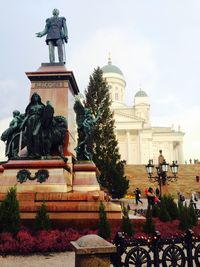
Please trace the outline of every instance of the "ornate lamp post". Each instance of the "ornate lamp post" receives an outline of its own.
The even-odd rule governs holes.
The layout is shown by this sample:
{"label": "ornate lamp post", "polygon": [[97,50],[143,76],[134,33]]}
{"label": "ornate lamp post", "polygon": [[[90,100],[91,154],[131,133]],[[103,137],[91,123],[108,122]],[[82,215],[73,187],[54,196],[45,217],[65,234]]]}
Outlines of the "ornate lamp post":
{"label": "ornate lamp post", "polygon": [[170,166],[172,175],[170,177],[167,173],[169,168],[169,164],[167,163],[166,162],[162,154],[162,152],[160,149],[160,155],[158,159],[158,166],[155,167],[156,169],[157,174],[155,177],[153,174],[154,167],[153,163],[153,160],[149,160],[148,164],[145,167],[149,178],[151,182],[157,182],[159,186],[160,194],[161,197],[162,195],[162,186],[166,185],[167,182],[170,181],[172,182],[177,180],[178,166],[177,162],[173,161],[171,165]]}

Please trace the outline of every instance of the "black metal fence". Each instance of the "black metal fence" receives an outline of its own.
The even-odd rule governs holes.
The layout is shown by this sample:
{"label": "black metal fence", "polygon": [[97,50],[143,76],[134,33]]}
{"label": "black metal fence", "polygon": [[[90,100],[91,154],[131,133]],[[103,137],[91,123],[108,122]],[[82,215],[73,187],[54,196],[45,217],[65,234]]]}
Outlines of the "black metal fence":
{"label": "black metal fence", "polygon": [[122,233],[118,232],[115,237],[114,242],[117,248],[117,253],[111,257],[112,263],[114,267],[122,267],[120,266],[130,267],[134,266],[139,267],[148,267],[152,266],[157,267],[161,266],[166,267],[170,266],[173,267],[186,267],[184,266],[193,267],[200,266],[200,237],[195,237],[192,230],[187,230],[183,237],[161,238],[160,234],[157,230],[152,238],[146,239],[137,239],[129,238]]}

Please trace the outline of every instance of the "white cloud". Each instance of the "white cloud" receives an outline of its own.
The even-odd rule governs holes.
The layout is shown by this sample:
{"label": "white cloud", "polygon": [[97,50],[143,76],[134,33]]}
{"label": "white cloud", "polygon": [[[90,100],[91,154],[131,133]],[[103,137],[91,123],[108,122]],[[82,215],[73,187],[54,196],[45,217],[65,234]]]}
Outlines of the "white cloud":
{"label": "white cloud", "polygon": [[0,80],[1,95],[0,100],[0,105],[1,109],[0,118],[4,118],[10,115],[12,116],[12,111],[18,109],[23,113],[25,101],[23,100],[27,98],[26,97],[28,91],[26,87],[24,85],[26,84],[26,80],[24,78],[25,82],[24,84],[20,82],[18,81],[20,80]]}
{"label": "white cloud", "polygon": [[173,105],[177,103],[177,102],[173,95],[169,94],[165,95],[167,94],[163,95],[163,97],[156,98],[154,99],[154,103],[157,105],[165,104],[166,105],[170,105],[174,104]]}

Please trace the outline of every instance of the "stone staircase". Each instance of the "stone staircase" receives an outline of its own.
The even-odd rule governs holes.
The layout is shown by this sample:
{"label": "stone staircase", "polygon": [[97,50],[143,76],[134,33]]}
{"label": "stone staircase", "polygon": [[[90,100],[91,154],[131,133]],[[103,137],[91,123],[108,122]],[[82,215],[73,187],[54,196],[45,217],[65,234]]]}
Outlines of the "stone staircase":
{"label": "stone staircase", "polygon": [[[176,197],[177,197],[177,192],[181,192],[187,198],[191,197],[190,196],[192,191],[195,191],[199,196],[200,198],[200,182],[196,182],[196,176],[200,176],[200,164],[182,164],[184,165],[179,165],[177,181],[173,182],[168,182],[167,189],[168,192]],[[142,197],[144,197],[144,189],[151,187],[155,189],[159,186],[158,185],[157,182],[153,183],[149,181],[146,171],[145,165],[126,165],[125,168],[125,173],[128,179],[129,179],[129,183],[130,187],[129,186],[128,194],[132,194],[136,187],[140,188],[142,192]],[[167,174],[172,175],[170,170]],[[154,175],[156,174],[156,170],[155,169]]]}

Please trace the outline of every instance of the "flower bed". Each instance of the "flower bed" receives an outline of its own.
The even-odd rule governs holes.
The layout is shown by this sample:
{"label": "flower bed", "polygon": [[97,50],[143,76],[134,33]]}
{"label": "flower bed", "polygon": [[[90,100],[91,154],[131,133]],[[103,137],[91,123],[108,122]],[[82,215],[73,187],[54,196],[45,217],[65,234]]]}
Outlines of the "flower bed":
{"label": "flower bed", "polygon": [[[91,234],[97,234],[98,230],[89,230],[87,229],[80,231],[70,228],[63,231],[59,230],[40,231],[36,233],[31,233],[31,231],[24,229],[20,230],[15,236],[10,233],[0,233],[0,255],[11,254],[21,254],[25,255],[35,253],[54,252],[58,252],[67,251],[71,250],[70,241],[75,241],[80,237],[84,235]],[[181,236],[185,233],[179,229],[179,220],[175,220],[170,222],[162,222],[157,219],[154,219],[155,226],[157,230],[161,233],[161,237],[169,237]],[[149,236],[142,231],[142,227],[141,223],[133,222],[135,231],[134,238],[148,238]],[[120,226],[116,226],[112,228],[111,236],[108,241],[113,241],[116,232],[120,231]],[[194,235],[196,236],[200,236],[200,222],[197,226],[193,227]]]}
{"label": "flower bed", "polygon": [[73,229],[68,229],[64,231],[56,230],[44,231],[40,231],[36,234],[32,234],[29,230],[22,229],[24,230],[20,230],[16,236],[14,236],[10,233],[0,233],[0,254],[21,254],[25,255],[38,252],[42,253],[47,252],[58,252],[67,251],[71,250],[70,241],[75,241],[80,237],[86,234],[95,234],[98,232],[96,231],[87,230],[80,232]]}

